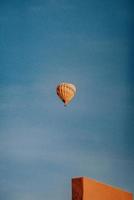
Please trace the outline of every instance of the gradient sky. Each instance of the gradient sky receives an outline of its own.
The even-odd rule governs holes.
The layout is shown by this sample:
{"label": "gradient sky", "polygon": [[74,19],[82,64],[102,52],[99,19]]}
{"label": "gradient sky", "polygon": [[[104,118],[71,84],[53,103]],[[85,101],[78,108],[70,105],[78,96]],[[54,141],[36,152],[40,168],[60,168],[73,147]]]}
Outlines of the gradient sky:
{"label": "gradient sky", "polygon": [[[72,0],[0,0],[0,71],[1,75],[0,84],[0,158],[0,200],[67,200],[71,199],[71,178],[77,176],[85,176],[134,192],[134,84],[133,75],[134,73],[132,53],[133,55],[133,3],[129,0],[93,0]],[[70,82],[75,84],[77,88],[77,94],[73,101],[65,108],[62,102],[57,98],[55,90],[56,85],[63,81]]]}

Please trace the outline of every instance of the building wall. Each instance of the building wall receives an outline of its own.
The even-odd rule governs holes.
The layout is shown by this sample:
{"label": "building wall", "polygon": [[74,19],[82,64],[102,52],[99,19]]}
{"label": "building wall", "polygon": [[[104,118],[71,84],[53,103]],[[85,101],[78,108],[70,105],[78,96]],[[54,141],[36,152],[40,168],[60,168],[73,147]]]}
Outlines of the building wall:
{"label": "building wall", "polygon": [[105,183],[98,182],[94,180],[84,177],[80,177],[78,178],[73,178],[72,181],[72,200],[132,200],[132,193],[127,192],[121,189],[104,184]]}

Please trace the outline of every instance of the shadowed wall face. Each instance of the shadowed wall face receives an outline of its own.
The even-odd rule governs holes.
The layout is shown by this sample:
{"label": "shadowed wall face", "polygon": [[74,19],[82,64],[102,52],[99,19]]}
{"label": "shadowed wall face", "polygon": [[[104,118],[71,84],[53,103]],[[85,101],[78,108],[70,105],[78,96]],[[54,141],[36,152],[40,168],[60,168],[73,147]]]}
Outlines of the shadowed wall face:
{"label": "shadowed wall face", "polygon": [[122,190],[105,184],[97,181],[86,178],[80,177],[81,178],[76,178],[72,179],[72,200],[132,200],[132,194],[128,192]]}
{"label": "shadowed wall face", "polygon": [[72,179],[72,200],[82,200],[83,196],[83,180],[80,178],[76,179]]}

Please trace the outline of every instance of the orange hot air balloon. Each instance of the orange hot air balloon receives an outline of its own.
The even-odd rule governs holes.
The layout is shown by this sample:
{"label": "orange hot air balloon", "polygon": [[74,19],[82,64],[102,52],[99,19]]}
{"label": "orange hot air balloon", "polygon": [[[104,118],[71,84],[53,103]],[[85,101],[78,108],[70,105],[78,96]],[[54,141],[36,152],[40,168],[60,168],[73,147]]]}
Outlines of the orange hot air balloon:
{"label": "orange hot air balloon", "polygon": [[65,82],[61,83],[57,86],[56,91],[56,92],[60,99],[64,102],[64,106],[65,106],[72,100],[76,93],[76,88],[73,84],[69,83],[63,83]]}

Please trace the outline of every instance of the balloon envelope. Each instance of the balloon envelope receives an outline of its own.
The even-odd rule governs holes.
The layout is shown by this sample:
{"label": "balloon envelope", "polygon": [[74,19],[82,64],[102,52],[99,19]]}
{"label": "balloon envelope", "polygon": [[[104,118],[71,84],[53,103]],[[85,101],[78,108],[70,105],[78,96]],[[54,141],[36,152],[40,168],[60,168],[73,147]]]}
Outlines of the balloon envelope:
{"label": "balloon envelope", "polygon": [[74,85],[70,83],[63,83],[65,82],[61,83],[57,86],[56,91],[56,92],[58,96],[64,103],[64,105],[66,105],[72,100],[76,93],[76,89],[75,85]]}

